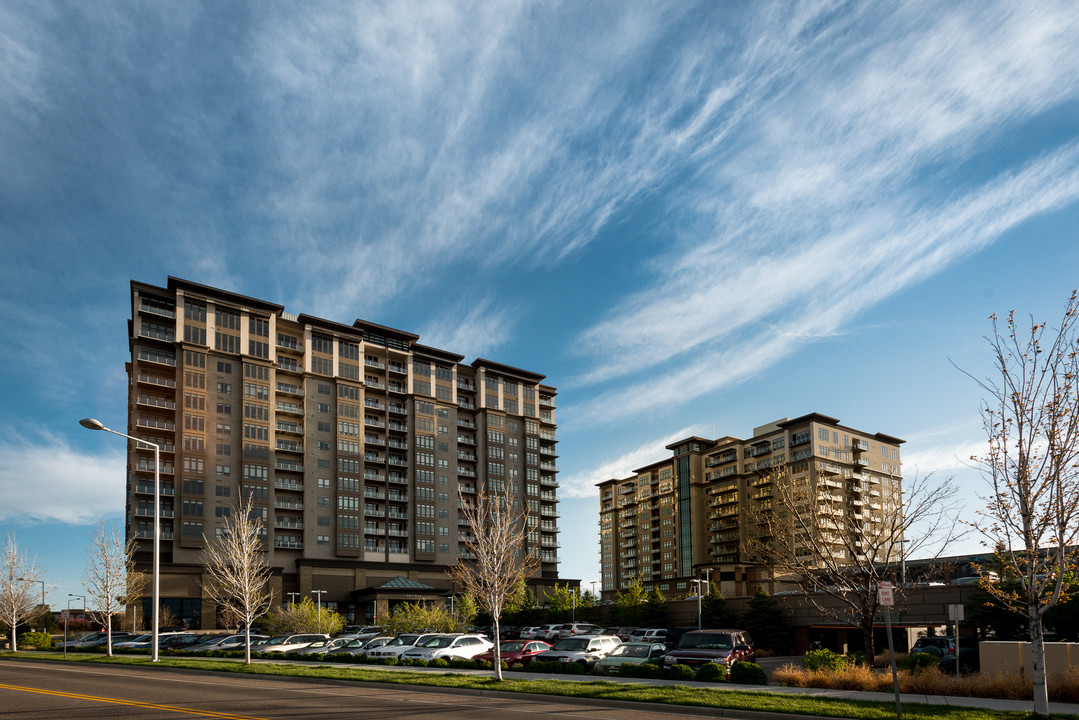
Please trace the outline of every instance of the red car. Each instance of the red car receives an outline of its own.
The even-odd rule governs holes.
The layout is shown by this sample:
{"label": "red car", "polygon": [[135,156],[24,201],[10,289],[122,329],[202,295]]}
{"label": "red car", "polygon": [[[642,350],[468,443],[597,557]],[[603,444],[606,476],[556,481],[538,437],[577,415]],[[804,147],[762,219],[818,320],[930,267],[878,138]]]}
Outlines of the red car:
{"label": "red car", "polygon": [[[519,641],[507,641],[502,643],[500,656],[502,661],[509,665],[528,665],[535,655],[552,649],[551,645],[543,641]],[[474,660],[493,662],[495,652],[492,650],[476,656]]]}

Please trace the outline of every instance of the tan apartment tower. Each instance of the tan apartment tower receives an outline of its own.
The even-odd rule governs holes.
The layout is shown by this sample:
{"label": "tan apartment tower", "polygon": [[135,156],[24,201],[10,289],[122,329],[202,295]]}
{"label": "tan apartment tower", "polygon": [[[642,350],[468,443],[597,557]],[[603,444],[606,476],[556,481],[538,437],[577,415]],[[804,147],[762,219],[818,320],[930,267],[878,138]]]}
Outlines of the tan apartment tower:
{"label": "tan apartment tower", "polygon": [[599,483],[602,588],[608,600],[637,578],[648,588],[657,587],[671,598],[693,593],[692,579],[705,578],[717,583],[726,598],[750,596],[760,584],[773,593],[777,588],[769,569],[754,562],[749,550],[760,512],[769,508],[774,494],[774,469],[781,466],[794,483],[811,487],[815,496],[829,501],[813,511],[830,513],[829,522],[860,524],[868,533],[902,510],[901,439],[880,433],[869,433],[842,425],[834,418],[815,413],[756,427],[750,440],[727,436],[713,440],[693,436],[667,446],[673,456],[636,470],[632,476]]}
{"label": "tan apartment tower", "polygon": [[[251,496],[263,521],[277,601],[289,602],[322,590],[321,601],[356,623],[371,622],[397,601],[441,598],[457,591],[444,571],[467,555],[462,542],[469,536],[466,522],[458,513],[458,494],[505,486],[529,509],[527,541],[542,561],[532,586],[540,595],[558,579],[555,389],[542,383],[546,376],[484,359],[463,365],[461,355],[420,344],[418,335],[360,320],[346,324],[286,311],[281,305],[170,277],[166,287],[131,282],[128,433],[162,446],[162,604],[192,627],[216,628],[215,607],[201,588],[203,537],[214,537],[241,497]],[[126,512],[128,536],[138,539],[137,565],[149,570],[153,522],[153,453],[130,445]],[[149,614],[148,597],[140,613]]]}

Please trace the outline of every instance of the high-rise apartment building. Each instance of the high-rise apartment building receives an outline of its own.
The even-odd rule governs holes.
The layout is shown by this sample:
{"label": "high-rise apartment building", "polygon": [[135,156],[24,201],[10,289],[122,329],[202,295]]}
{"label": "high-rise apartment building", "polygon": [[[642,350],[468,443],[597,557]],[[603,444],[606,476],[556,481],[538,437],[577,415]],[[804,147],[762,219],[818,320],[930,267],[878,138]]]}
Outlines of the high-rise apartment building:
{"label": "high-rise apartment building", "polygon": [[[599,483],[602,586],[608,598],[636,579],[674,596],[693,590],[692,579],[707,577],[718,582],[725,597],[752,595],[759,583],[775,590],[768,568],[756,563],[750,550],[762,511],[769,511],[775,495],[776,468],[783,468],[785,476],[815,499],[806,512],[828,513],[828,524],[841,527],[855,524],[866,534],[884,530],[889,519],[902,512],[901,466],[899,448],[904,441],[881,433],[869,433],[841,425],[837,419],[815,413],[792,419],[785,419],[756,428],[749,440],[727,436],[713,440],[693,436],[668,445],[673,457],[636,470],[633,476]],[[845,550],[837,544],[834,551],[838,558]]]}
{"label": "high-rise apartment building", "polygon": [[[459,494],[506,487],[529,510],[527,542],[542,561],[533,585],[540,593],[558,579],[555,389],[542,383],[546,376],[482,359],[463,365],[461,355],[419,344],[417,335],[359,320],[349,325],[286,311],[281,305],[170,277],[166,288],[132,281],[128,433],[161,445],[162,514],[162,601],[173,613],[199,627],[214,628],[216,615],[202,584],[202,547],[216,534],[242,497],[251,497],[263,524],[277,602],[294,600],[322,590],[321,601],[358,622],[372,619],[396,599],[438,598],[456,590],[444,571],[467,556],[468,525],[458,513]],[[153,452],[131,444],[128,463],[127,532],[138,541],[137,563],[149,566],[153,523]]]}

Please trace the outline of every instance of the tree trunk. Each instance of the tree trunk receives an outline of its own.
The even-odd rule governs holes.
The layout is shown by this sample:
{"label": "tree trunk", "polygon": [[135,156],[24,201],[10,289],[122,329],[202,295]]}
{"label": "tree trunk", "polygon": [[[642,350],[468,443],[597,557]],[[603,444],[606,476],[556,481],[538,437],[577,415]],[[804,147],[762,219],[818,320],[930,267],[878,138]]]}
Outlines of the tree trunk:
{"label": "tree trunk", "polygon": [[250,618],[247,622],[247,626],[245,629],[245,663],[250,665],[251,661],[251,653],[250,630]]}
{"label": "tree trunk", "polygon": [[1037,718],[1045,718],[1049,716],[1047,684],[1045,662],[1045,651],[1042,618],[1037,605],[1031,605],[1028,609],[1030,620],[1031,650],[1034,709],[1033,716]]}
{"label": "tree trunk", "polygon": [[112,642],[112,613],[107,611],[106,622],[106,631],[107,635],[106,639],[107,651],[107,656],[111,657],[113,655]]}
{"label": "tree trunk", "polygon": [[494,617],[494,652],[493,657],[494,663],[495,676],[498,681],[502,681],[503,679],[500,655],[500,624],[498,618]]}
{"label": "tree trunk", "polygon": [[11,652],[17,652],[16,631],[16,623],[13,616],[11,624]]}
{"label": "tree trunk", "polygon": [[863,641],[864,651],[866,655],[866,662],[869,667],[875,667],[875,652],[874,621],[873,616],[871,616],[862,622]]}

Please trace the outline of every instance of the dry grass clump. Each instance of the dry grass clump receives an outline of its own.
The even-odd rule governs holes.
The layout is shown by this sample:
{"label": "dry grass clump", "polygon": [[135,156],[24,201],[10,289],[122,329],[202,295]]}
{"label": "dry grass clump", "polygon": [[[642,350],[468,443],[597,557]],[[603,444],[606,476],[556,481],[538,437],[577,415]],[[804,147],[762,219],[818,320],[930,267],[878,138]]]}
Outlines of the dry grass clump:
{"label": "dry grass clump", "polygon": [[[975,674],[959,677],[944,674],[935,668],[912,672],[901,670],[898,674],[901,693],[967,697],[977,697],[1022,700],[1032,700],[1032,680],[1016,673]],[[892,690],[891,670],[852,666],[839,672],[810,671],[789,664],[773,672],[772,681],[786,686],[883,692]],[[1079,702],[1079,667],[1074,666],[1063,672],[1050,673],[1048,679],[1050,702]]]}

